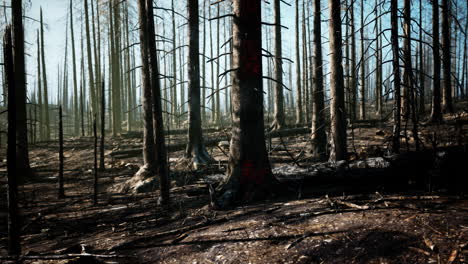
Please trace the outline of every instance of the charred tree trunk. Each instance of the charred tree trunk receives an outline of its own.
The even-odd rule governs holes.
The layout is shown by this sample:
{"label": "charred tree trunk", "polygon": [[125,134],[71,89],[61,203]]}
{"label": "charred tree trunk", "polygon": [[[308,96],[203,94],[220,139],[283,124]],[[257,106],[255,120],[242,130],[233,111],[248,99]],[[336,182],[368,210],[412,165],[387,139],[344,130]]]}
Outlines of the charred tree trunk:
{"label": "charred tree trunk", "polygon": [[312,130],[311,134],[312,144],[312,153],[321,159],[326,158],[326,140],[325,123],[324,100],[323,77],[322,43],[321,42],[321,11],[320,0],[315,0],[313,5],[314,9],[314,26],[313,30],[314,36],[314,58],[313,56],[314,64],[314,74],[313,78],[314,82],[313,97],[314,101],[312,115]]}
{"label": "charred tree trunk", "polygon": [[[169,176],[167,160],[167,153],[165,141],[163,119],[162,115],[161,94],[161,90],[159,78],[159,73],[156,48],[155,39],[155,32],[153,8],[153,4],[152,0],[146,0],[146,13],[147,11],[146,20],[149,39],[148,42],[148,51],[149,57],[148,57],[151,86],[151,90],[153,102],[153,118],[154,142],[155,150],[156,174],[159,178],[160,196],[160,204],[167,206],[169,203]],[[194,57],[198,57],[198,54]]]}
{"label": "charred tree trunk", "polygon": [[78,91],[77,78],[76,61],[75,42],[74,38],[73,17],[73,6],[72,1],[74,0],[70,0],[70,29],[71,35],[72,55],[72,59],[73,81],[73,88],[74,94],[73,99],[74,127],[74,135],[79,135],[79,112],[78,97],[79,99]]}
{"label": "charred tree trunk", "polygon": [[350,117],[351,121],[356,120],[357,116],[357,88],[356,55],[356,39],[355,35],[354,14],[354,2],[356,1],[351,1],[350,10],[350,20],[351,42],[351,67],[350,71],[351,73],[350,79],[351,77],[350,84]]}
{"label": "charred tree trunk", "polygon": [[433,93],[432,104],[431,121],[438,122],[442,121],[441,102],[440,79],[440,66],[439,43],[439,9],[438,0],[433,0],[432,10],[433,14],[432,28],[433,30],[432,34],[433,40],[433,72]]}
{"label": "charred tree trunk", "polygon": [[296,0],[295,17],[295,41],[296,59],[295,64],[296,62],[296,91],[297,89],[296,98],[296,124],[302,124],[303,122],[302,96],[301,81],[300,48],[299,37],[300,33],[299,28],[299,0]]}
{"label": "charred tree trunk", "polygon": [[451,72],[450,36],[450,31],[449,18],[451,13],[450,10],[450,4],[448,0],[442,0],[441,6],[442,8],[442,43],[443,73],[443,77],[442,102],[442,111],[445,113],[453,113],[452,97]]}
{"label": "charred tree trunk", "polygon": [[139,32],[140,44],[140,48],[142,64],[141,76],[142,80],[142,93],[143,123],[143,156],[144,164],[142,168],[150,172],[154,172],[156,166],[155,161],[154,134],[153,128],[152,107],[152,96],[148,49],[150,35],[149,37],[148,31],[146,7],[145,0],[138,0],[139,23],[140,27]]}
{"label": "charred tree trunk", "polygon": [[87,52],[88,70],[89,85],[90,97],[90,101],[91,111],[92,115],[96,114],[97,110],[96,101],[96,92],[94,79],[93,66],[92,54],[91,45],[91,38],[89,22],[88,9],[88,0],[84,0],[85,20],[86,43]]}
{"label": "charred tree trunk", "polygon": [[16,93],[15,99],[16,123],[16,163],[18,175],[17,176],[20,183],[22,183],[25,178],[32,178],[33,173],[30,167],[28,150],[27,123],[27,117],[26,104],[27,96],[26,79],[25,64],[24,35],[22,9],[22,0],[16,0],[11,2],[12,10],[13,33],[14,67],[14,74]]}
{"label": "charred tree trunk", "polygon": [[261,0],[233,0],[234,15],[233,20],[233,67],[237,70],[232,73],[232,90],[233,126],[227,175],[225,180],[220,187],[220,194],[213,203],[216,207],[223,208],[237,201],[246,202],[259,198],[271,191],[271,184],[274,180],[271,170],[266,149],[264,131],[262,66],[261,47]]}
{"label": "charred tree trunk", "polygon": [[59,106],[59,166],[58,187],[58,199],[63,198],[65,197],[64,190],[64,182],[63,178],[64,168],[64,162],[63,135],[63,123],[62,106]]}
{"label": "charred tree trunk", "polygon": [[7,26],[5,31],[3,48],[4,56],[4,63],[6,86],[8,90],[8,122],[7,155],[7,173],[8,189],[7,193],[8,199],[8,254],[17,256],[21,254],[20,234],[20,222],[18,208],[18,191],[17,187],[18,183],[17,155],[16,142],[17,129],[16,104],[16,89],[17,80],[15,80],[15,69],[13,54],[13,50],[12,31],[10,26]]}
{"label": "charred tree trunk", "polygon": [[280,129],[285,126],[284,111],[284,107],[283,82],[282,52],[281,43],[282,43],[281,28],[280,0],[274,0],[274,8],[275,30],[275,64],[274,62],[275,70],[275,79],[274,88],[275,92],[274,111],[274,120],[272,125],[273,129]]}
{"label": "charred tree trunk", "polygon": [[400,81],[399,58],[398,35],[398,16],[397,12],[398,8],[398,3],[392,0],[390,10],[391,8],[391,42],[392,48],[393,60],[392,67],[393,65],[394,85],[394,102],[395,106],[393,110],[394,119],[393,130],[392,151],[395,153],[399,153],[400,147],[401,116]]}
{"label": "charred tree trunk", "polygon": [[96,118],[96,114],[93,118],[93,128],[94,148],[94,168],[93,172],[94,174],[94,178],[93,191],[94,189],[93,196],[93,204],[96,205],[98,204],[98,164],[97,157],[98,153],[97,146],[98,142],[97,131]]}
{"label": "charred tree trunk", "polygon": [[361,71],[360,80],[360,87],[361,85],[360,94],[360,119],[365,121],[366,117],[366,108],[365,104],[366,98],[366,94],[365,90],[366,82],[365,84],[366,79],[365,74],[366,76],[366,61],[364,43],[364,0],[362,0],[361,3],[361,11],[360,13],[361,19],[360,38],[361,36],[360,43],[360,50],[361,54],[360,65],[360,73]]}
{"label": "charred tree trunk", "polygon": [[344,84],[342,62],[342,43],[340,7],[340,0],[329,0],[330,18],[330,41],[331,63],[330,90],[331,103],[330,107],[331,115],[331,130],[330,143],[331,147],[330,156],[330,161],[346,160],[347,149],[346,136],[346,117],[344,101]]}
{"label": "charred tree trunk", "polygon": [[206,150],[203,142],[201,110],[200,101],[200,77],[199,48],[199,33],[198,29],[199,25],[198,4],[198,0],[189,0],[188,3],[189,42],[188,65],[188,78],[189,96],[188,100],[189,110],[189,118],[188,141],[186,152],[186,158],[193,158],[193,163],[196,169],[198,164],[204,164],[210,162],[212,159]]}
{"label": "charred tree trunk", "polygon": [[419,33],[419,53],[420,51],[419,58],[419,89],[418,112],[420,116],[425,114],[425,73],[424,56],[425,54],[423,48],[423,38],[422,5],[422,0],[419,0],[419,24],[420,28]]}
{"label": "charred tree trunk", "polygon": [[105,135],[105,85],[103,80],[102,84],[101,95],[101,114],[100,112],[101,118],[101,124],[100,153],[100,170],[105,170],[105,155],[104,151]]}

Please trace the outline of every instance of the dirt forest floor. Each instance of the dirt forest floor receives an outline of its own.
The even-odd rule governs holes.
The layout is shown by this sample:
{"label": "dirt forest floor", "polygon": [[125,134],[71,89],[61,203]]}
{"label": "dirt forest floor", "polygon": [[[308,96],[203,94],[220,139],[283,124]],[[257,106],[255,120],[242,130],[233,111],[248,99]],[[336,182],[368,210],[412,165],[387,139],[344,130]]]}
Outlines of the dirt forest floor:
{"label": "dirt forest floor", "polygon": [[[127,180],[139,169],[141,156],[115,157],[114,152],[137,147],[142,141],[137,137],[124,136],[106,139],[106,171],[99,173],[99,205],[92,205],[93,177],[92,138],[68,138],[65,143],[65,199],[57,199],[58,142],[38,143],[30,149],[31,164],[37,173],[37,180],[20,187],[22,226],[21,240],[25,263],[445,263],[468,263],[468,200],[466,196],[466,186],[458,186],[454,192],[446,181],[436,185],[424,175],[415,180],[407,179],[390,188],[384,182],[393,182],[392,178],[372,184],[367,181],[303,183],[285,185],[286,194],[260,202],[220,211],[210,210],[207,182],[216,179],[225,172],[227,156],[216,146],[207,148],[218,162],[194,171],[177,159],[183,156],[182,150],[170,152],[172,186],[171,191],[172,205],[168,211],[157,206],[158,192],[135,194],[125,194],[112,191],[112,186]],[[454,117],[446,116],[447,123],[437,126],[422,126],[420,135],[426,149],[454,146],[466,154],[468,142],[468,113],[462,113]],[[361,159],[385,154],[392,127],[388,124],[360,124],[348,130],[350,152],[356,153],[349,159]],[[304,169],[315,162],[308,152],[309,134],[273,138],[269,147],[273,167],[277,173],[298,163]],[[4,148],[0,152],[0,263],[5,262],[7,240]],[[173,135],[168,142],[182,142],[186,135]],[[402,139],[402,149],[412,148],[414,141]],[[205,133],[206,138],[222,137],[226,132]],[[457,165],[467,171],[466,160]],[[438,175],[442,180],[446,175]]]}

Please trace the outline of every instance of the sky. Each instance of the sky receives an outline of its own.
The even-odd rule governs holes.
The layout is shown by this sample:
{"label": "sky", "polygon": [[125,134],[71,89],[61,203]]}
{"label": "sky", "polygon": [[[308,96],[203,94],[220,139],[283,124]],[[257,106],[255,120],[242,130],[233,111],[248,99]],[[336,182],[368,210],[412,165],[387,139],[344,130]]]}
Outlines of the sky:
{"label": "sky", "polygon": [[[58,65],[63,68],[64,58],[66,24],[69,4],[68,0],[22,0],[26,3],[25,14],[25,33],[29,92],[34,89],[36,81],[35,75],[37,66],[36,57],[37,52],[36,39],[36,32],[39,27],[39,11],[42,6],[45,25],[45,46],[46,66],[50,100],[55,103],[57,95],[57,85]],[[281,12],[283,25],[289,29],[282,29],[282,40],[283,56],[295,60],[294,41],[295,37],[294,16],[295,9],[293,0],[285,0],[293,5],[282,4]],[[329,59],[328,44],[328,24],[327,20],[329,13],[327,6],[328,1],[322,1],[322,38],[324,59],[326,67]],[[82,25],[80,17],[82,11],[83,0],[74,0],[75,45],[78,59],[80,58],[80,29]],[[428,0],[423,0],[424,22],[426,28],[430,33],[430,6]],[[262,20],[272,23],[272,4],[263,3]],[[160,27],[163,22],[167,25],[171,23],[169,13],[162,11],[155,11],[164,17],[164,21],[156,17],[156,22]],[[367,17],[374,5],[375,1],[365,1],[365,14],[368,20],[372,19],[373,15]],[[178,13],[186,14],[185,1],[175,1]],[[177,32],[185,35],[186,31],[181,18],[179,18]],[[170,7],[170,0],[156,0],[157,5],[168,8]],[[286,64],[284,68],[286,72],[284,77],[287,86],[289,86],[289,65]],[[360,26],[359,15],[359,4],[355,8],[356,28]],[[173,33],[166,26],[166,34],[169,38]],[[264,59],[264,76],[266,71],[268,61]],[[3,11],[0,20],[0,26],[4,25]],[[416,0],[413,9],[417,11],[419,7]],[[420,12],[411,13],[417,19]],[[295,80],[294,65],[292,79]],[[384,19],[384,23],[388,23],[388,17]],[[461,2],[465,0],[456,0],[457,4]],[[68,57],[71,66],[70,51]],[[267,30],[268,26],[264,26],[263,31]],[[71,72],[68,79],[71,83]],[[368,31],[370,36],[375,33]],[[371,23],[369,30],[374,27]],[[225,39],[219,41],[224,44]],[[135,5],[136,1],[129,2]],[[217,25],[213,22],[213,28]],[[355,37],[359,40],[359,34]],[[171,48],[165,47],[166,51]],[[200,1],[200,8],[203,2]],[[461,13],[463,17],[463,7]],[[389,53],[384,51],[384,55]],[[137,51],[136,56],[140,56]],[[158,34],[162,34],[159,30]]]}

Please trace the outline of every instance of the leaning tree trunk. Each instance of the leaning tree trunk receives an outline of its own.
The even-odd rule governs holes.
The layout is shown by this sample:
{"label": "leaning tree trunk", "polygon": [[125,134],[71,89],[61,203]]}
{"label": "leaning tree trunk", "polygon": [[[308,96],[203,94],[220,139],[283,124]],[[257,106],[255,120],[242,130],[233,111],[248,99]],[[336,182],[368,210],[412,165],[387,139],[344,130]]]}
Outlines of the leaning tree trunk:
{"label": "leaning tree trunk", "polygon": [[16,165],[19,179],[21,183],[25,178],[32,178],[32,171],[29,162],[27,128],[27,113],[26,106],[27,96],[24,49],[24,32],[22,20],[23,19],[22,12],[22,0],[17,0],[11,2],[12,8],[13,36],[14,62],[14,67],[16,95],[15,100],[16,122]]}
{"label": "leaning tree trunk", "polygon": [[324,101],[323,78],[323,68],[321,34],[321,11],[320,0],[315,0],[314,3],[314,51],[314,74],[313,81],[314,79],[313,99],[314,101],[312,115],[312,130],[311,134],[312,144],[312,151],[314,155],[323,160],[326,156],[326,141],[325,122]]}
{"label": "leaning tree trunk", "polygon": [[342,62],[342,36],[341,31],[340,4],[340,0],[329,0],[330,18],[330,26],[329,30],[330,34],[331,69],[330,84],[330,90],[331,103],[330,107],[331,115],[331,128],[330,143],[331,147],[330,156],[330,161],[346,160],[347,149],[346,136],[346,117],[344,101],[344,84]]}
{"label": "leaning tree trunk", "polygon": [[199,33],[198,29],[199,25],[198,4],[198,0],[188,0],[189,46],[188,61],[188,76],[189,96],[188,100],[189,110],[189,118],[188,141],[186,152],[187,158],[193,158],[193,162],[195,167],[199,164],[209,163],[212,159],[206,150],[203,142],[202,129],[202,123],[200,101],[200,77],[199,48]]}
{"label": "leaning tree trunk", "polygon": [[450,42],[450,28],[449,24],[450,8],[450,4],[448,0],[442,0],[441,6],[442,8],[442,40],[443,78],[442,101],[442,111],[445,113],[453,113],[452,97],[451,74],[451,65]]}
{"label": "leaning tree trunk", "polygon": [[280,129],[285,126],[284,107],[283,82],[282,52],[281,43],[282,45],[281,26],[280,0],[274,0],[274,8],[275,30],[275,64],[274,62],[275,70],[275,81],[274,86],[275,91],[274,112],[274,120],[272,125],[273,129]]}
{"label": "leaning tree trunk", "polygon": [[431,121],[438,122],[442,121],[441,107],[440,74],[440,66],[439,43],[439,9],[438,0],[433,0],[433,4],[432,8],[433,14],[432,28],[433,30],[432,34],[433,38],[433,83],[433,91]]}
{"label": "leaning tree trunk", "polygon": [[393,65],[394,84],[394,100],[395,108],[393,109],[394,121],[393,130],[392,151],[395,153],[399,153],[400,145],[401,116],[400,82],[399,58],[398,35],[398,13],[397,15],[398,3],[395,1],[391,1],[391,41],[393,56],[393,60],[392,67]]}
{"label": "leaning tree trunk", "polygon": [[[17,187],[18,181],[17,152],[16,142],[17,128],[16,106],[17,86],[18,82],[14,73],[15,69],[13,54],[13,43],[11,33],[12,31],[10,26],[7,26],[5,30],[3,51],[4,53],[4,63],[6,86],[8,90],[8,123],[7,156],[7,173],[8,189],[7,193],[8,205],[8,254],[17,256],[21,254],[19,213],[18,210],[18,192]],[[16,2],[20,2],[21,7],[21,0]]]}
{"label": "leaning tree trunk", "polygon": [[232,88],[233,126],[230,148],[229,162],[226,180],[218,187],[221,192],[214,202],[215,206],[223,208],[236,201],[245,202],[259,198],[270,191],[271,184],[274,180],[271,170],[266,149],[264,131],[263,98],[261,43],[261,0],[233,0],[233,7],[234,14],[233,21],[233,67],[237,70],[232,73]]}
{"label": "leaning tree trunk", "polygon": [[[148,47],[151,87],[152,87],[153,109],[153,122],[155,150],[156,174],[159,178],[160,196],[160,203],[163,205],[169,205],[169,176],[167,160],[167,152],[165,142],[164,127],[162,113],[161,97],[160,90],[161,90],[159,78],[159,71],[158,67],[156,46],[155,39],[155,32],[153,8],[153,4],[152,0],[146,0],[146,10],[147,14],[146,16],[148,28]],[[194,57],[198,57],[198,54]]]}

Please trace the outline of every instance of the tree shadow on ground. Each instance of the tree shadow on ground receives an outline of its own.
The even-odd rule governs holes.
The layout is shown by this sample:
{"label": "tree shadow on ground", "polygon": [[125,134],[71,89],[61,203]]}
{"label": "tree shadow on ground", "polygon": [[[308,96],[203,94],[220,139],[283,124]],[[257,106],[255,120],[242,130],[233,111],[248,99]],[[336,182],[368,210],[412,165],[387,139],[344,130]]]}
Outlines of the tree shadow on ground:
{"label": "tree shadow on ground", "polygon": [[323,243],[319,246],[311,249],[306,247],[301,248],[302,254],[319,263],[409,263],[421,263],[416,258],[417,256],[405,254],[410,251],[410,247],[416,245],[420,238],[400,231],[393,231],[382,229],[374,229],[370,230],[365,230],[358,233],[351,234],[344,238],[327,243]]}

